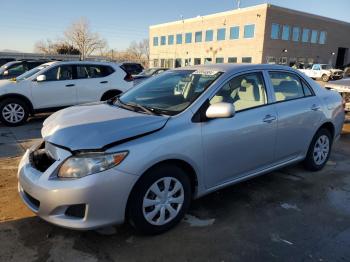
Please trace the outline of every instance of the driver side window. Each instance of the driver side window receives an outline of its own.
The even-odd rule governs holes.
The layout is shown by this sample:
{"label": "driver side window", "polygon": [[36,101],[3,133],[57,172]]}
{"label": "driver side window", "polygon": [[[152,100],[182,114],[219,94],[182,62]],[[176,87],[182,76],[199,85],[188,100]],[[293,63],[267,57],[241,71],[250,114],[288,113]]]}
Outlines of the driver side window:
{"label": "driver side window", "polygon": [[60,66],[53,68],[49,70],[45,73],[46,79],[46,81],[56,81],[65,80],[69,80],[73,79],[73,69],[71,65],[63,65],[65,66]]}
{"label": "driver side window", "polygon": [[216,94],[210,101],[210,104],[214,104],[219,102],[232,103],[235,107],[236,112],[244,110],[257,107],[262,105],[267,104],[267,98],[265,85],[263,79],[262,73],[250,73],[248,74],[242,75],[234,78],[225,84]]}

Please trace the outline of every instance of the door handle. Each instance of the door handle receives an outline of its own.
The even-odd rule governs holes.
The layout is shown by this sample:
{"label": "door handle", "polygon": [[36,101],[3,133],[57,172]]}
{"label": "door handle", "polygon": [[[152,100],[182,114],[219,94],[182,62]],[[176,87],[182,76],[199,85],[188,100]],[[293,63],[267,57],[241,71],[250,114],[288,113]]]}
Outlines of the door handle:
{"label": "door handle", "polygon": [[319,105],[315,104],[313,104],[311,108],[311,110],[316,111],[320,110],[321,108]]}
{"label": "door handle", "polygon": [[104,84],[108,83],[108,81],[102,81],[99,83]]}
{"label": "door handle", "polygon": [[271,123],[277,119],[276,116],[270,115],[266,115],[264,119],[263,118],[263,122],[267,123]]}
{"label": "door handle", "polygon": [[67,84],[66,87],[71,87],[75,86],[75,84]]}

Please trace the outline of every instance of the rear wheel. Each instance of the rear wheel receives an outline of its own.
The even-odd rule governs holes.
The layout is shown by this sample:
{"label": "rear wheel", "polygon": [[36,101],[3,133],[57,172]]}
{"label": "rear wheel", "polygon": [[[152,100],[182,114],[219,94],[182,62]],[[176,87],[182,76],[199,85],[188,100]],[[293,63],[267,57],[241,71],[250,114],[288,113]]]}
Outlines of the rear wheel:
{"label": "rear wheel", "polygon": [[329,76],[325,74],[324,75],[323,74],[321,78],[323,82],[328,82],[329,80]]}
{"label": "rear wheel", "polygon": [[332,145],[333,140],[330,132],[326,129],[320,129],[316,134],[313,139],[311,143],[305,160],[304,161],[304,165],[308,170],[315,171],[321,170],[326,164],[330,156]]}
{"label": "rear wheel", "polygon": [[17,98],[10,98],[3,100],[0,104],[0,119],[2,123],[8,126],[18,126],[23,124],[27,119],[29,115],[29,110],[27,104],[21,100]]}
{"label": "rear wheel", "polygon": [[142,177],[133,190],[128,203],[128,214],[131,225],[139,231],[146,234],[159,234],[164,232],[175,226],[182,219],[189,207],[191,196],[191,188],[189,179],[185,172],[176,166],[162,165],[151,170]]}

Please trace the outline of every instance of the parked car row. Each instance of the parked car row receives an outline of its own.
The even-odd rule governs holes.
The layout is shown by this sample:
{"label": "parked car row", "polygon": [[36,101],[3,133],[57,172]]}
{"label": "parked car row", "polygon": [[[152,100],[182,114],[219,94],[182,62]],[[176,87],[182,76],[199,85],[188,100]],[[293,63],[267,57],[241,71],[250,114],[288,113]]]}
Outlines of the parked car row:
{"label": "parked car row", "polygon": [[[293,163],[302,162],[308,170],[316,171],[322,169],[328,161],[333,143],[340,135],[344,120],[344,113],[341,96],[336,92],[325,89],[297,70],[277,65],[222,64],[190,67],[167,71],[132,88],[120,96],[101,103],[87,104],[68,108],[55,113],[45,120],[42,131],[43,140],[27,151],[20,162],[18,171],[19,193],[23,201],[34,213],[51,223],[68,228],[86,230],[122,223],[126,220],[139,231],[149,234],[161,233],[175,226],[185,215],[192,199],[200,197],[224,187],[267,173]],[[77,101],[102,100],[107,85],[128,89],[131,83],[124,80],[126,74],[120,67],[102,63],[73,62],[69,63],[55,63],[28,78],[31,82],[24,85],[23,89],[32,91],[41,100],[62,99],[61,103],[73,104]],[[19,105],[23,109],[26,105],[13,100],[6,108],[11,112]],[[64,88],[64,99],[47,90]],[[95,88],[83,89],[83,81],[91,81],[95,84]],[[7,86],[8,91],[15,87]]]}

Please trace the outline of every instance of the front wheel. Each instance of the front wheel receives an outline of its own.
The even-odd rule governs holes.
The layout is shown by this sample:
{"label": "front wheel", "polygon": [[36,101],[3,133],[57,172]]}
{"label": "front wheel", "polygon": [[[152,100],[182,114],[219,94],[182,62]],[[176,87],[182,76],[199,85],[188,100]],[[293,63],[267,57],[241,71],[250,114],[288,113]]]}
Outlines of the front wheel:
{"label": "front wheel", "polygon": [[18,126],[24,123],[27,119],[29,115],[29,110],[27,104],[21,100],[16,98],[10,98],[3,100],[0,104],[0,119],[2,123],[8,126]]}
{"label": "front wheel", "polygon": [[330,78],[328,75],[324,74],[324,76],[323,74],[321,78],[323,82],[328,82]]}
{"label": "front wheel", "polygon": [[128,215],[131,225],[139,231],[146,234],[160,234],[170,229],[181,221],[189,207],[191,198],[191,188],[189,179],[187,175],[183,170],[176,166],[162,165],[151,170],[142,176],[136,185],[131,194],[128,204]]}
{"label": "front wheel", "polygon": [[330,132],[326,129],[320,129],[316,134],[313,139],[311,143],[306,157],[304,161],[304,164],[305,168],[311,171],[318,171],[322,169],[326,164],[330,156],[332,145],[333,140]]}

